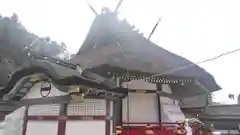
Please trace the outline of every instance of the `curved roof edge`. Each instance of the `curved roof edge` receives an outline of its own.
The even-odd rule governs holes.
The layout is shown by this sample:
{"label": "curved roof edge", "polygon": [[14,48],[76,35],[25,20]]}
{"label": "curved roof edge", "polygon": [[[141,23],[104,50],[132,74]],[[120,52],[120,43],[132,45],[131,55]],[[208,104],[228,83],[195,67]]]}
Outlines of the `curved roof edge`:
{"label": "curved roof edge", "polygon": [[[114,85],[109,85],[108,86],[109,82],[105,83],[107,81],[99,82],[96,78],[95,80],[86,76],[82,76],[78,71],[61,66],[47,61],[42,60],[38,60],[34,62],[33,62],[27,66],[14,72],[6,85],[0,89],[0,96],[1,98],[8,93],[13,89],[14,89],[15,85],[19,85],[19,87],[23,87],[24,84],[19,84],[19,82],[22,78],[36,74],[43,74],[48,78],[55,84],[60,85],[58,86],[78,85],[85,86],[91,88],[100,89],[104,89],[107,91],[119,93],[127,94],[127,90],[122,88],[112,87]],[[66,92],[68,92],[63,89],[59,89],[61,91]],[[26,81],[22,81],[22,83],[26,83]]]}
{"label": "curved roof edge", "polygon": [[193,64],[193,66],[189,68],[177,71],[173,73],[169,74],[170,75],[185,77],[193,77],[197,79],[209,92],[213,92],[222,89],[216,82],[213,76],[202,68],[192,62],[157,45],[148,40],[140,34],[133,30],[134,27],[129,24],[126,20],[120,21],[118,19],[116,13],[110,12],[104,12],[95,18],[83,44],[75,57],[71,59],[72,63],[79,64],[85,69],[89,69],[99,67],[103,65],[109,65],[114,67],[123,68],[130,70],[135,70],[143,72],[148,72],[152,74],[161,74],[167,71],[184,66],[188,65]]}

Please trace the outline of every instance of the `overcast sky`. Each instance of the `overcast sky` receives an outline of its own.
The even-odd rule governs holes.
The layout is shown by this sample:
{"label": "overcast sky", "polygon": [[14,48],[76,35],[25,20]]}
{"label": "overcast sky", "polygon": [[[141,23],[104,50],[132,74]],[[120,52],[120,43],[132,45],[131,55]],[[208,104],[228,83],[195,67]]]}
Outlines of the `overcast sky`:
{"label": "overcast sky", "polygon": [[[124,0],[122,5],[120,8],[120,18],[126,18],[129,22],[137,27],[144,35],[148,36],[157,20],[160,16],[164,16],[162,20],[155,32],[151,40],[160,46],[189,59],[194,62],[218,55],[227,51],[240,48],[240,0]],[[0,0],[0,13],[7,16],[12,14],[14,12],[18,14],[21,21],[28,30],[40,36],[50,36],[53,40],[62,41],[66,43],[69,51],[72,53],[76,53],[80,47],[85,37],[94,18],[94,14],[88,8],[86,0]],[[215,101],[227,103],[233,103],[237,102],[227,98],[229,93],[238,94],[240,88],[238,87],[240,72],[240,52],[239,52],[208,63],[201,64],[201,66],[215,76],[216,80],[223,88],[221,91],[215,93]],[[114,9],[118,0],[88,0],[99,13],[102,7],[109,7],[110,9]]]}

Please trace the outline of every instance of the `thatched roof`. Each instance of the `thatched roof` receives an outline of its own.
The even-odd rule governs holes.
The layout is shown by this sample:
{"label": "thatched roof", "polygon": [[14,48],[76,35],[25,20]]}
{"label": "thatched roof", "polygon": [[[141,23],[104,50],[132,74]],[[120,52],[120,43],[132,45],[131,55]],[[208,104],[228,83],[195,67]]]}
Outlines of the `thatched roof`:
{"label": "thatched roof", "polygon": [[[82,68],[89,69],[99,67],[102,65],[106,65],[114,66],[130,70],[134,70],[144,72],[148,72],[154,74],[160,74],[173,69],[183,66],[188,65],[193,63],[186,59],[173,53],[172,53],[161,47],[160,47],[148,40],[140,34],[133,30],[133,27],[128,24],[125,20],[119,21],[115,13],[110,12],[106,11],[96,17],[84,42],[77,55],[71,61],[76,64],[80,64]],[[196,65],[179,71],[178,71],[167,74],[167,75],[171,75],[185,77],[193,77],[197,79],[209,92],[215,91],[221,89],[216,83],[213,76],[200,67]]]}
{"label": "thatched roof", "polygon": [[[109,12],[104,12],[96,17],[84,42],[81,48],[75,57],[66,63],[64,65],[75,66],[80,63],[80,67],[85,69],[83,73],[81,74],[74,69],[60,65],[53,62],[58,60],[48,61],[50,60],[42,60],[30,61],[30,64],[20,70],[15,72],[9,80],[5,79],[8,68],[2,66],[2,77],[3,81],[0,82],[6,86],[0,92],[0,96],[2,96],[11,90],[18,81],[25,76],[37,73],[42,73],[48,76],[56,83],[60,85],[81,84],[90,85],[93,87],[105,89],[111,89],[116,87],[116,83],[97,74],[102,74],[98,71],[111,72],[101,66],[106,65],[111,67],[115,67],[131,71],[144,72],[151,74],[160,74],[165,72],[185,65],[191,64],[193,63],[156,45],[145,38],[140,34],[132,30],[133,28],[125,21],[119,21],[115,13]],[[191,96],[203,93],[215,91],[220,89],[211,74],[208,73],[203,69],[196,65],[195,66],[168,74],[166,75],[168,76],[188,77],[197,79],[187,85],[181,86],[177,84],[172,85],[173,92],[177,97]],[[90,71],[97,68],[101,69],[96,71],[97,75]],[[8,80],[8,83],[5,81]]]}

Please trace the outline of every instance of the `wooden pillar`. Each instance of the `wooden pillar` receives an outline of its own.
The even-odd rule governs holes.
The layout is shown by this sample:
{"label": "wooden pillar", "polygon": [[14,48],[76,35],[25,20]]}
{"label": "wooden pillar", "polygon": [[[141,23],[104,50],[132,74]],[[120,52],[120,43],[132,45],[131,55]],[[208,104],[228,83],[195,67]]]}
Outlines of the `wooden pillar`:
{"label": "wooden pillar", "polygon": [[[116,125],[114,126],[120,126],[122,122],[122,117],[123,113],[122,115],[123,111],[122,98],[118,98],[116,101],[116,105],[114,105],[114,111],[115,109],[114,113],[116,116]],[[122,79],[118,78],[116,79],[117,83],[117,85],[119,88],[122,84]]]}
{"label": "wooden pillar", "polygon": [[113,111],[113,112],[112,116],[113,114],[112,118],[113,122],[112,127],[113,125],[112,129],[112,132],[115,132],[116,130],[116,128],[115,128],[117,125],[119,112],[118,109],[118,100],[114,100],[113,103],[113,109],[112,107]]}
{"label": "wooden pillar", "polygon": [[162,118],[161,115],[162,117],[161,108],[161,102],[160,97],[161,99],[160,93],[159,95],[158,91],[162,91],[162,84],[157,84],[157,92],[156,96],[157,100],[157,103],[158,107],[157,105],[158,113],[158,121],[161,122],[162,122]]}
{"label": "wooden pillar", "polygon": [[123,99],[119,98],[115,100],[114,99],[113,110],[113,131],[115,131],[116,126],[120,126],[122,121],[122,100]]}
{"label": "wooden pillar", "polygon": [[110,131],[111,125],[111,112],[110,114],[111,110],[111,104],[110,106],[111,102],[111,101],[107,99],[106,100],[106,117],[107,115],[106,122],[105,131],[106,135],[111,135]]}
{"label": "wooden pillar", "polygon": [[158,116],[158,121],[161,122],[162,122],[161,117],[162,116],[161,111],[161,107],[160,94],[158,93],[156,94],[157,102]]}
{"label": "wooden pillar", "polygon": [[25,109],[23,120],[23,124],[22,135],[26,135],[27,127],[28,115],[29,105],[27,105],[26,104]]}
{"label": "wooden pillar", "polygon": [[240,123],[238,123],[238,131],[240,134]]}
{"label": "wooden pillar", "polygon": [[67,111],[67,104],[61,104],[60,107],[59,113],[58,124],[58,128],[57,135],[65,135],[66,129],[66,119],[67,119],[66,115]]}
{"label": "wooden pillar", "polygon": [[5,112],[0,112],[0,121],[4,121],[5,119],[6,114],[3,113]]}
{"label": "wooden pillar", "polygon": [[118,125],[119,123],[118,127],[119,126],[122,124],[123,118],[122,119],[123,115],[123,107],[122,98],[120,98],[119,101],[119,122]]}

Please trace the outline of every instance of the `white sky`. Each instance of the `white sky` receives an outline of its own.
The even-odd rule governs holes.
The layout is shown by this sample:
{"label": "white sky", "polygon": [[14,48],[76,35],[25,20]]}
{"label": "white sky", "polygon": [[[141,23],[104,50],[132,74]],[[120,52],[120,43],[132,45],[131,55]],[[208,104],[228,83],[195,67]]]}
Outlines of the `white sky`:
{"label": "white sky", "polygon": [[[127,19],[132,24],[136,26],[144,35],[148,36],[152,28],[160,16],[164,16],[162,20],[151,39],[155,43],[194,62],[200,61],[210,57],[215,56],[227,51],[240,48],[240,0],[124,0],[122,5],[120,8],[120,16]],[[28,30],[40,36],[49,36],[53,39],[59,41],[63,41],[67,44],[68,50],[72,53],[76,53],[80,47],[84,39],[94,17],[93,13],[88,8],[86,0],[0,0],[0,13],[3,15],[10,15],[14,12],[18,14],[21,21]],[[233,103],[237,102],[228,99],[228,94],[231,93],[236,94],[240,93],[237,86],[240,74],[240,62],[236,60],[240,59],[240,52],[239,52],[208,63],[199,65],[214,75],[218,83],[222,86],[223,90],[215,93],[215,101],[227,103]],[[92,0],[89,1],[98,12],[105,6],[114,9],[118,0]]]}

